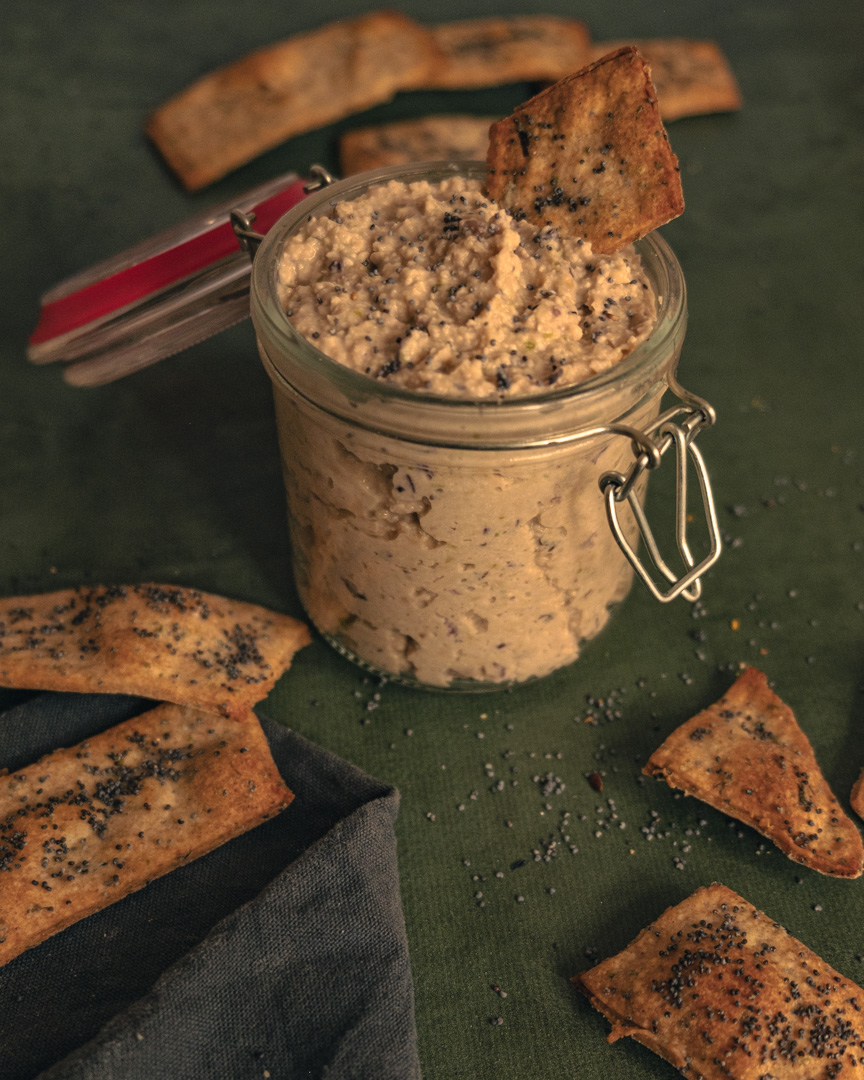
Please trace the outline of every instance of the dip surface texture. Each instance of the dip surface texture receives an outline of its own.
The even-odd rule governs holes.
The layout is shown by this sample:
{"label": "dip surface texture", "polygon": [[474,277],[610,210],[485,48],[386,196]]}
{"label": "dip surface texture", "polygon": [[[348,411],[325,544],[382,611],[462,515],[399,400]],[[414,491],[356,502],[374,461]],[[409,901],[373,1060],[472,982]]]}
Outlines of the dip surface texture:
{"label": "dip surface texture", "polygon": [[615,366],[649,335],[656,321],[656,301],[632,247],[611,256],[592,255],[590,244],[518,220],[483,195],[479,182],[456,177],[439,182],[390,183],[374,186],[358,199],[337,203],[328,214],[310,218],[286,243],[278,271],[278,296],[293,326],[321,351],[339,363],[391,385],[428,394],[473,399],[528,396],[576,384]]}

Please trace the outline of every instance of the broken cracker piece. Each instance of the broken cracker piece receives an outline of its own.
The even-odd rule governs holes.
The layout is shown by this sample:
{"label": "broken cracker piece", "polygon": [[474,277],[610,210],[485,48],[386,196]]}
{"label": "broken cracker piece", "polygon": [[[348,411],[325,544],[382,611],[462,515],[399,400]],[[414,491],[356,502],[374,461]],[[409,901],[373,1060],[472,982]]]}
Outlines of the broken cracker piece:
{"label": "broken cracker piece", "polygon": [[679,38],[660,38],[613,41],[591,45],[592,58],[597,58],[629,44],[637,48],[648,64],[657,96],[661,117],[666,122],[689,116],[735,111],[742,107],[741,93],[728,61],[716,41]]}
{"label": "broken cracker piece", "polygon": [[572,979],[612,1025],[609,1043],[628,1035],[665,1059],[691,1080],[829,1080],[833,1077],[864,1077],[864,990],[829,966],[782,927],[730,889],[715,883],[667,910],[623,951]]}
{"label": "broken cracker piece", "polygon": [[432,115],[421,118],[359,128],[346,132],[340,140],[340,160],[343,177],[384,166],[431,161],[472,161],[485,159],[489,141],[489,127],[498,118],[464,115]]}
{"label": "broken cracker piece", "polygon": [[264,48],[203,77],[158,108],[149,118],[145,130],[188,190],[198,190],[261,153],[294,136],[387,101],[399,91],[422,87],[444,59],[429,30],[398,12],[382,10],[333,23]]}
{"label": "broken cracker piece", "polygon": [[589,51],[590,35],[585,24],[577,20],[552,16],[528,15],[465,19],[431,25],[430,29],[445,58],[444,62],[437,65],[427,85],[437,88],[463,89],[500,85],[511,82],[543,80],[555,81],[579,69],[591,59]]}
{"label": "broken cracker piece", "polygon": [[311,639],[303,623],[259,606],[177,586],[144,584],[132,586],[85,587],[0,600],[0,686],[25,689],[132,694],[188,706],[239,718],[267,694],[290,664],[295,652]]}
{"label": "broken cracker piece", "polygon": [[678,727],[651,756],[642,772],[661,779],[756,829],[794,860],[828,876],[858,878],[864,869],[864,847],[858,830],[838,802],[822,774],[810,744],[792,712],[768,686],[765,674],[750,666],[719,701]]}
{"label": "broken cracker piece", "polygon": [[850,799],[852,807],[859,816],[864,820],[864,769],[863,767],[861,773],[852,790]]}
{"label": "broken cracker piece", "polygon": [[588,240],[596,253],[611,254],[682,213],[684,205],[677,159],[669,146],[646,63],[634,47],[626,47],[608,55],[541,92],[491,128],[487,166],[487,193],[515,215],[541,226],[552,225],[564,234]]}
{"label": "broken cracker piece", "polygon": [[0,966],[56,933],[274,816],[291,803],[293,795],[279,775],[260,723],[251,712],[239,721],[172,705],[162,705],[72,747],[54,751],[33,764],[0,778],[0,955]]}

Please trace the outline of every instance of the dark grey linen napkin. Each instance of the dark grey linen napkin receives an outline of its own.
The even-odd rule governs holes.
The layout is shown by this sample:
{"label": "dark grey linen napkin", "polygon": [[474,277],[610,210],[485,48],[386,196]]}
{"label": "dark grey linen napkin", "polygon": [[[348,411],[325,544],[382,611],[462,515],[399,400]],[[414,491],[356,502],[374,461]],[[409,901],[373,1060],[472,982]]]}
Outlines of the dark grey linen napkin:
{"label": "dark grey linen napkin", "polygon": [[[0,969],[0,1075],[6,1080],[132,1080],[236,1078],[326,1078],[332,1080],[419,1080],[411,977],[398,882],[394,826],[399,794],[284,727],[262,719],[277,764],[296,800],[281,815],[48,940]],[[58,746],[73,744],[151,707],[150,701],[115,696],[42,694],[0,714],[0,767],[18,769]]]}

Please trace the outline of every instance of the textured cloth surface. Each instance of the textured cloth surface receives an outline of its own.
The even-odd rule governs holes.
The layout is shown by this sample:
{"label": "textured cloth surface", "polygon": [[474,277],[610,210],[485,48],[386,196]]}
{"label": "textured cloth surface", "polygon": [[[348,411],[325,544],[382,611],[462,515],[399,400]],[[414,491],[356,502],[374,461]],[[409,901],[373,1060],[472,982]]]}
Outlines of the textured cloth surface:
{"label": "textured cloth surface", "polygon": [[[41,1076],[86,1080],[115,1078],[308,1077],[382,1080],[418,1077],[410,971],[399,894],[393,827],[399,795],[283,727],[263,721],[278,767],[297,798],[285,813],[61,933],[0,969],[0,1025],[4,1080]],[[52,694],[35,697],[0,716],[0,762],[15,770],[58,745],[72,744],[148,707],[141,699]]]}

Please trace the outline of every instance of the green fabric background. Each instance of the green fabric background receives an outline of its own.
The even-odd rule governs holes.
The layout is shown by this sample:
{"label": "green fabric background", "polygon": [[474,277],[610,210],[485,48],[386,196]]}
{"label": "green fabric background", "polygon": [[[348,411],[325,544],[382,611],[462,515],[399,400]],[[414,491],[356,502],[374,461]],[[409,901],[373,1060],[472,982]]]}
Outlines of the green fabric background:
{"label": "green fabric background", "polygon": [[[716,37],[730,57],[746,99],[743,112],[670,123],[669,136],[681,162],[687,211],[663,230],[683,264],[690,296],[690,327],[680,370],[683,383],[715,404],[720,422],[699,440],[711,470],[727,550],[705,582],[704,605],[694,613],[683,600],[663,608],[636,587],[609,628],[571,669],[512,693],[463,697],[378,686],[316,639],[264,705],[268,714],[402,790],[398,827],[402,891],[414,972],[421,1057],[426,1078],[664,1078],[674,1070],[637,1044],[605,1045],[606,1024],[570,987],[568,976],[627,943],[646,922],[702,884],[718,878],[770,913],[846,975],[864,983],[864,881],[830,881],[790,863],[749,829],[640,775],[642,762],[675,725],[722,694],[743,661],[760,665],[794,709],[843,805],[864,761],[862,642],[864,638],[864,470],[862,428],[862,178],[864,170],[860,10],[843,0],[673,0],[663,5],[586,0],[581,5],[442,1],[434,11],[406,0],[402,10],[428,18],[536,10],[583,16],[597,38],[672,35]],[[183,193],[141,134],[146,113],[192,78],[274,39],[365,8],[348,2],[302,6],[263,0],[241,7],[226,0],[90,0],[8,5],[0,45],[0,193],[3,209],[0,320],[0,592],[9,595],[91,582],[174,581],[300,613],[291,581],[270,391],[247,323],[125,381],[89,392],[67,388],[57,368],[31,368],[23,354],[42,292],[67,275],[282,171],[319,161],[335,169],[335,137],[349,122],[293,140],[195,196]],[[403,95],[363,120],[462,110],[504,114],[531,91],[513,86],[489,91]],[[658,476],[650,498],[654,519],[668,522],[668,477]],[[605,776],[602,795],[584,779],[595,768]],[[560,781],[551,795],[540,790],[548,774]],[[0,707],[21,698],[5,690]]]}

